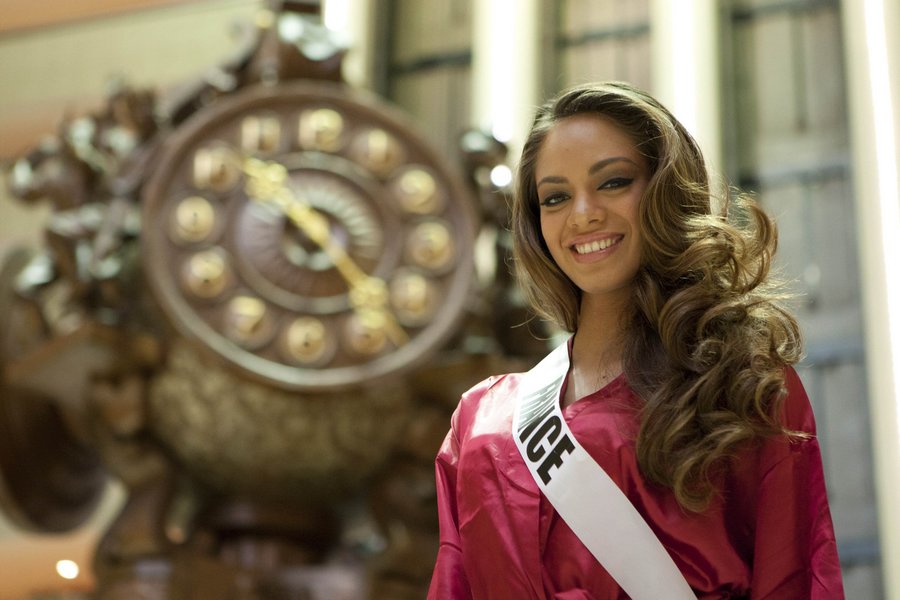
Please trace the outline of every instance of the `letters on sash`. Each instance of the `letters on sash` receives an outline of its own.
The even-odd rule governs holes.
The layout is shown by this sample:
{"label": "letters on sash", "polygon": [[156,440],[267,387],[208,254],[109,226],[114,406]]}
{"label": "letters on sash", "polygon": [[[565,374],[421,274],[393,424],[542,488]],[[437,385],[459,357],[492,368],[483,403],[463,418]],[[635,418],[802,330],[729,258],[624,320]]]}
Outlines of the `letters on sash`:
{"label": "letters on sash", "polygon": [[697,600],[688,584],[655,534],[623,493],[574,437],[565,420],[560,405],[560,393],[569,369],[568,341],[559,346],[522,378],[513,419],[513,433],[519,452],[539,487],[560,516],[609,573],[633,600],[656,600],[663,598],[674,600]]}
{"label": "letters on sash", "polygon": [[526,453],[528,460],[537,465],[536,470],[545,485],[552,479],[551,468],[561,466],[564,456],[571,453],[575,448],[568,433],[563,433],[565,423],[561,416],[554,414],[552,406],[548,406],[554,395],[553,385],[543,388],[534,396],[524,400],[521,409],[521,418],[518,436],[520,443],[526,444]]}

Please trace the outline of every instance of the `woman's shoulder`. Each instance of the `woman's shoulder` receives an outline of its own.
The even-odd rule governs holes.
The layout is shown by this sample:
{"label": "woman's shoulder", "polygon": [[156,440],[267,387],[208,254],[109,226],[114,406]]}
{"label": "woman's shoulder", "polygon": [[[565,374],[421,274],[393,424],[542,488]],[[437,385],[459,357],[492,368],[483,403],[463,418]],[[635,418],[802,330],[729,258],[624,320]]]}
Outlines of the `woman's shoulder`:
{"label": "woman's shoulder", "polygon": [[484,403],[488,403],[507,400],[510,396],[514,395],[523,373],[502,373],[488,376],[465,391],[460,398],[460,409],[475,409]]}
{"label": "woman's shoulder", "polygon": [[754,486],[767,474],[780,464],[790,464],[790,460],[800,458],[810,451],[817,452],[816,424],[812,407],[800,377],[793,367],[785,366],[784,385],[785,394],[780,407],[779,424],[785,431],[762,437],[739,453],[735,464],[738,472],[742,472]]}
{"label": "woman's shoulder", "polygon": [[817,433],[813,410],[809,398],[798,373],[792,366],[786,366],[784,375],[785,381],[785,394],[781,408],[781,423],[788,431],[799,431],[813,436]]}
{"label": "woman's shoulder", "polygon": [[453,424],[458,436],[474,427],[474,423],[478,422],[478,429],[484,431],[492,423],[502,427],[511,420],[516,395],[523,373],[503,373],[489,376],[474,385],[462,394],[454,415]]}

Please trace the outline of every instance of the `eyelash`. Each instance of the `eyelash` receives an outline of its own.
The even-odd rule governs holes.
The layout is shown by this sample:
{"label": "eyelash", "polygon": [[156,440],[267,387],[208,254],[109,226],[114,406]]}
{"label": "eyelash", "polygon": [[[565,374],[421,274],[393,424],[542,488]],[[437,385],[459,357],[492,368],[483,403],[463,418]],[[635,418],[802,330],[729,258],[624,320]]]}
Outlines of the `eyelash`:
{"label": "eyelash", "polygon": [[[602,183],[596,190],[612,190],[626,187],[633,182],[633,178],[621,177],[616,177]],[[557,205],[561,202],[568,198],[568,194],[560,193],[558,194],[553,194],[540,200],[540,205],[546,207],[552,207]]]}
{"label": "eyelash", "polygon": [[615,189],[619,188],[624,187],[630,184],[634,180],[631,178],[621,177],[617,177],[609,180],[601,185],[598,189]]}
{"label": "eyelash", "polygon": [[562,194],[554,194],[540,200],[540,205],[544,207],[551,207],[555,206],[566,199],[568,195]]}

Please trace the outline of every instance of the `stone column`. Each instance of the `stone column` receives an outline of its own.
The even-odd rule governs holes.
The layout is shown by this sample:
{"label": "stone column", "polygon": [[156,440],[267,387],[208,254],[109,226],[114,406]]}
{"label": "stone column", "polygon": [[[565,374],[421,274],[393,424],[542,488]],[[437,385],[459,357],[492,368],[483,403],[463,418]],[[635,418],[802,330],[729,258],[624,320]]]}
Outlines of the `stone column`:
{"label": "stone column", "polygon": [[374,88],[374,52],[376,21],[375,13],[377,0],[322,0],[323,23],[328,27],[340,33],[350,48],[343,62],[343,76],[346,82],[355,87],[369,89]]}
{"label": "stone column", "polygon": [[652,0],[650,19],[651,26],[653,93],[685,126],[698,141],[703,151],[709,169],[715,174],[723,168],[721,132],[721,116],[719,28],[719,2],[715,0]]}
{"label": "stone column", "polygon": [[507,144],[510,158],[516,160],[528,131],[537,104],[542,100],[538,98],[540,75],[540,0],[480,0],[473,3],[472,116],[476,126],[493,134],[498,140]]}
{"label": "stone column", "polygon": [[900,599],[900,521],[900,364],[900,42],[900,8],[895,0],[843,0],[841,4],[844,31],[853,154],[853,175],[855,190],[869,395],[871,409],[873,454],[880,529],[881,557],[886,600]]}

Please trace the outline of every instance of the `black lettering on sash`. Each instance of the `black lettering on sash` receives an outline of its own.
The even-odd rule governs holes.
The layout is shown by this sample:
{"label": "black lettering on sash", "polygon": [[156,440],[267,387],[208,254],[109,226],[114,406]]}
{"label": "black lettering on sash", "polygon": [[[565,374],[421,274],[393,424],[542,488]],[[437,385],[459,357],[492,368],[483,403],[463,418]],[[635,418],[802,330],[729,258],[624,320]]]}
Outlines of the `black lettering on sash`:
{"label": "black lettering on sash", "polygon": [[520,423],[527,423],[532,420],[536,414],[545,411],[548,404],[546,401],[546,396],[538,395],[534,395],[523,402],[520,409]]}
{"label": "black lettering on sash", "polygon": [[549,483],[551,479],[550,469],[555,466],[558,468],[562,466],[563,462],[563,454],[569,454],[575,449],[574,445],[568,435],[564,435],[548,454],[537,470],[541,478],[545,485]]}
{"label": "black lettering on sash", "polygon": [[522,400],[521,404],[520,413],[523,418],[519,419],[523,422],[530,420],[535,413],[540,412],[548,405],[552,405],[553,401],[552,397],[555,390],[552,385],[548,385],[529,394]]}
{"label": "black lettering on sash", "polygon": [[528,443],[527,450],[527,455],[530,460],[535,462],[541,459],[547,453],[542,442],[546,438],[550,446],[554,443],[562,430],[562,425],[560,417],[556,415],[552,415],[541,424]]}
{"label": "black lettering on sash", "polygon": [[521,415],[526,416],[535,412],[546,403],[551,390],[546,387],[537,390],[525,396],[521,402]]}
{"label": "black lettering on sash", "polygon": [[519,439],[523,442],[529,437],[534,429],[553,409],[559,387],[559,380],[555,380],[523,399],[519,409]]}
{"label": "black lettering on sash", "polygon": [[532,434],[536,427],[550,415],[553,411],[553,407],[551,406],[546,408],[539,414],[535,416],[532,416],[530,421],[522,420],[522,423],[528,423],[525,427],[520,430],[519,440],[524,443]]}

